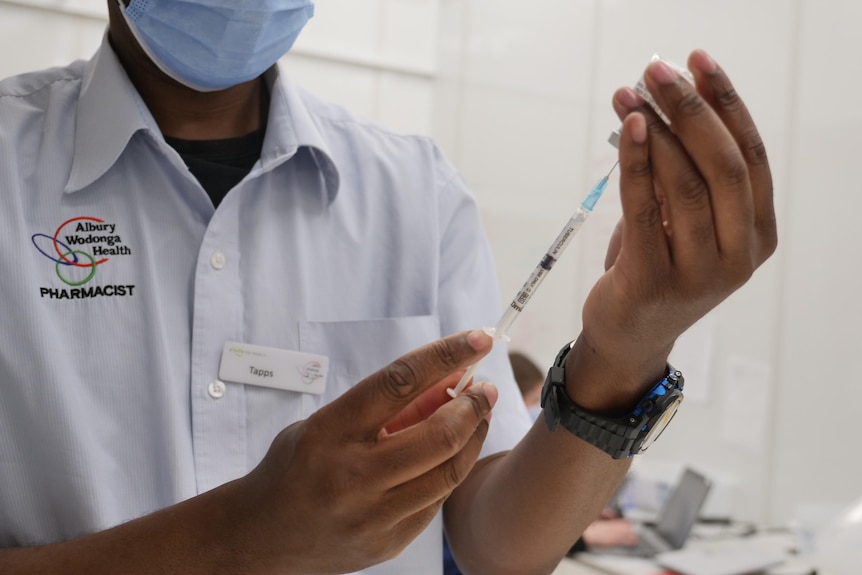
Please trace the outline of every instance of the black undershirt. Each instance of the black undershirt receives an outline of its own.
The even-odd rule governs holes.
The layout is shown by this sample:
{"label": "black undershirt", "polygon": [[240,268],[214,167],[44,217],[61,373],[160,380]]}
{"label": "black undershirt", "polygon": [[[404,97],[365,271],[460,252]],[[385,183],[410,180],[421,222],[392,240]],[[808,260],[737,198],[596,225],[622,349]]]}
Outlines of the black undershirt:
{"label": "black undershirt", "polygon": [[259,158],[261,153],[265,130],[262,128],[243,136],[233,138],[213,140],[186,140],[165,136],[165,141],[178,152],[189,169],[210,197],[216,208],[229,191],[245,177]]}

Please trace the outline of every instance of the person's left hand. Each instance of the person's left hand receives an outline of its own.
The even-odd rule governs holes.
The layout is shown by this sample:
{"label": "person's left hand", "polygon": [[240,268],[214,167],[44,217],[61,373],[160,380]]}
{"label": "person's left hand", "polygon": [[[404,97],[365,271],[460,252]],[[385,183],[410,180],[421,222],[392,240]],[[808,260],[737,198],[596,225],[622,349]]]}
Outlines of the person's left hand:
{"label": "person's left hand", "polygon": [[639,540],[638,534],[634,527],[628,520],[621,518],[613,519],[598,519],[592,522],[585,530],[582,536],[584,542],[588,549],[593,548],[624,546],[634,546],[638,544]]}
{"label": "person's left hand", "polygon": [[670,127],[628,87],[615,92],[614,109],[624,121],[619,148],[623,221],[607,255],[607,270],[590,292],[583,309],[583,331],[567,362],[568,380],[595,383],[568,387],[574,401],[584,407],[608,412],[625,409],[641,396],[647,384],[659,380],[666,359],[677,337],[750,278],[753,272],[774,252],[777,242],[771,174],[762,140],[747,110],[726,75],[705,52],[694,51],[688,61],[696,82],[695,88],[663,62],[651,63],[644,76],[648,89],[671,122]]}

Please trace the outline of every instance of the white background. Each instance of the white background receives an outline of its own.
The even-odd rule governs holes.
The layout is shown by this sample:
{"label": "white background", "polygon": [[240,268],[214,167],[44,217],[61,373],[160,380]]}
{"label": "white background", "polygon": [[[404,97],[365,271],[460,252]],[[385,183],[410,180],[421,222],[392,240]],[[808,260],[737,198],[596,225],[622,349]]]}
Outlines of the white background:
{"label": "white background", "polygon": [[[862,467],[857,452],[862,387],[859,383],[862,342],[858,329],[862,283],[858,253],[862,243],[857,155],[862,149],[862,108],[854,100],[861,92],[862,2],[849,0],[319,0],[316,15],[287,59],[289,74],[318,93],[398,129],[433,135],[477,193],[498,263],[503,300],[512,297],[590,186],[610,167],[616,155],[605,139],[618,124],[609,104],[614,88],[635,83],[653,52],[683,64],[692,48],[706,48],[731,75],[758,123],[769,152],[774,176],[780,232],[779,252],[748,283],[680,341],[673,359],[688,376],[689,400],[664,436],[638,463],[639,468],[670,470],[689,463],[714,476],[721,486],[712,507],[745,518],[772,524],[800,518],[801,510],[846,503],[862,495]],[[607,196],[512,330],[513,344],[547,366],[560,346],[579,331],[580,305],[601,270],[604,247],[620,210],[613,179]],[[0,77],[91,56],[103,35],[107,0],[0,0]]]}

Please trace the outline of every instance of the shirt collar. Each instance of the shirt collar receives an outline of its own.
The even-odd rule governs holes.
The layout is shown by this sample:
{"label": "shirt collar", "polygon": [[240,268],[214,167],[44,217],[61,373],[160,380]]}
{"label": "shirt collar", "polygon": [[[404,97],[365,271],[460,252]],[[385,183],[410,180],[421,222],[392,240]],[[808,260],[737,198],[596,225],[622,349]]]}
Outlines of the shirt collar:
{"label": "shirt collar", "polygon": [[266,72],[265,77],[270,89],[270,105],[267,130],[261,155],[262,168],[267,169],[293,156],[300,147],[309,148],[316,164],[322,175],[329,202],[333,201],[339,189],[340,178],[331,150],[307,106],[300,89],[288,79],[280,62]]}
{"label": "shirt collar", "polygon": [[[106,33],[96,54],[87,64],[83,77],[76,118],[76,130],[71,172],[65,188],[66,193],[75,192],[91,184],[108,171],[117,160],[136,132],[145,131],[158,140],[163,140],[160,130],[147,107],[129,79],[109,43]],[[267,171],[292,158],[300,147],[309,148],[323,179],[329,203],[333,202],[339,187],[339,175],[329,147],[313,118],[298,88],[289,81],[281,69],[281,64],[276,64],[264,76],[270,88],[270,107],[265,138],[261,155],[262,170]]]}
{"label": "shirt collar", "polygon": [[160,134],[156,123],[140,96],[133,86],[109,44],[106,32],[101,46],[94,57],[88,62],[83,75],[76,116],[76,129],[71,171],[65,190],[66,194],[75,192],[91,184],[105,173],[117,160],[134,134],[141,129],[156,134]]}

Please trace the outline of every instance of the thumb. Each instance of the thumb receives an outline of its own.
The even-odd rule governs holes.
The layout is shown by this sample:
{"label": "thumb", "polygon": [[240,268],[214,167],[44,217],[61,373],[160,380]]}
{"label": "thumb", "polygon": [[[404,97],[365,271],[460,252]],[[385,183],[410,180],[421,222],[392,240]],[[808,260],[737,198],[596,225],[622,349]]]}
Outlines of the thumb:
{"label": "thumb", "polygon": [[373,440],[382,428],[426,390],[477,362],[491,350],[494,340],[481,330],[461,332],[438,340],[407,353],[363,380],[334,401],[322,408],[317,414],[335,421],[346,422],[341,427],[347,434]]}

